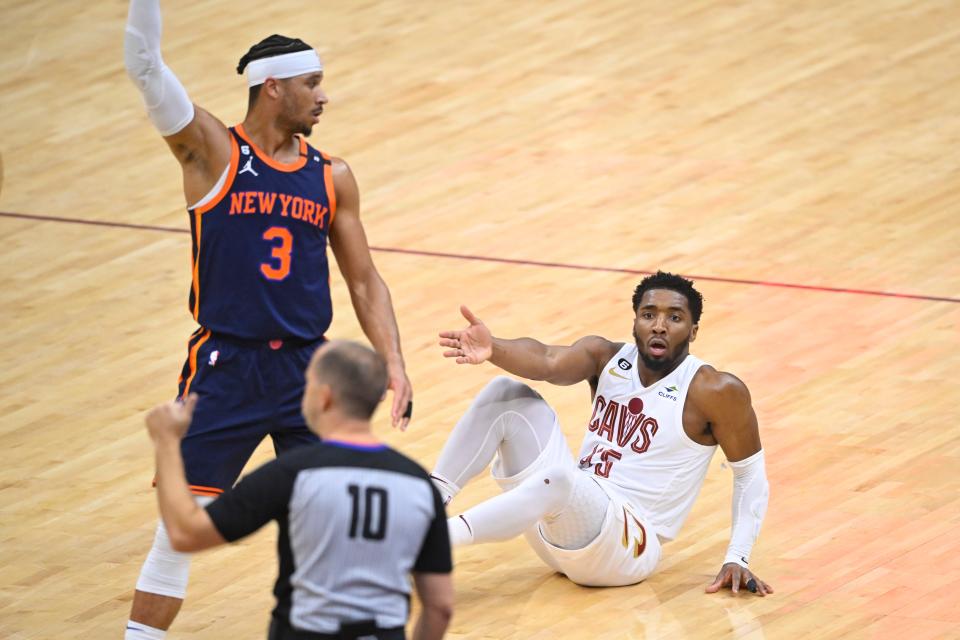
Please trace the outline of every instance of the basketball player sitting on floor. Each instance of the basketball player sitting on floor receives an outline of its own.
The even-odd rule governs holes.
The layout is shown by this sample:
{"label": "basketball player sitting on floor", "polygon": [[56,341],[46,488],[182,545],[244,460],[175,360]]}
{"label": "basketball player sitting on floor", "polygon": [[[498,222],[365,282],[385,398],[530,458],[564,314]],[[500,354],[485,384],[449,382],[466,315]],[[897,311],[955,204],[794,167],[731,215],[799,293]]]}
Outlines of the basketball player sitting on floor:
{"label": "basketball player sitting on floor", "polygon": [[503,376],[495,378],[480,393],[452,431],[431,476],[447,503],[493,460],[492,475],[505,492],[447,520],[453,545],[499,542],[522,534],[545,563],[580,585],[615,586],[639,583],[653,572],[661,556],[661,542],[675,539],[694,502],[718,444],[729,461],[734,475],[732,536],[721,571],[706,590],[709,594],[728,586],[736,593],[742,587],[763,596],[774,590],[746,568],[768,503],[768,485],[756,418],[746,385],[732,374],[720,372],[689,353],[689,344],[696,338],[703,300],[691,281],[662,271],[644,279],[633,293],[634,343],[616,343],[597,336],[585,336],[570,346],[548,346],[529,338],[510,340],[497,337],[465,307],[460,308],[469,325],[465,330],[441,332],[440,344],[458,364],[478,364],[487,361],[517,376],[565,386],[588,380],[593,395],[593,410],[576,463],[571,457],[555,413],[538,393],[525,384]]}

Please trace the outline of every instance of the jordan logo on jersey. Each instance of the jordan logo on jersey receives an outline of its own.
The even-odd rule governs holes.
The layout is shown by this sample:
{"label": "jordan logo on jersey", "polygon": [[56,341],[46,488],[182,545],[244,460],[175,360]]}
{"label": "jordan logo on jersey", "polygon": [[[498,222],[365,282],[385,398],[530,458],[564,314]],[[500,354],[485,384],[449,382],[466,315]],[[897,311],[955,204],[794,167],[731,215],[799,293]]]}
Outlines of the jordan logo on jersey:
{"label": "jordan logo on jersey", "polygon": [[253,156],[248,157],[246,164],[241,168],[237,175],[249,172],[249,173],[253,174],[256,178],[260,175],[252,168],[252,164]]}

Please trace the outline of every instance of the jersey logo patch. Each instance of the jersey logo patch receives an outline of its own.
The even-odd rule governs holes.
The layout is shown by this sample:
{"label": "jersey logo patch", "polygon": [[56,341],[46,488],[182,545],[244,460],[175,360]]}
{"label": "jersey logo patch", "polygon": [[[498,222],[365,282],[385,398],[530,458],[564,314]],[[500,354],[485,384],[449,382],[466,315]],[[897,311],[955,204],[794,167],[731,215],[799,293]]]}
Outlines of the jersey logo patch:
{"label": "jersey logo patch", "polygon": [[624,376],[617,372],[617,370],[613,367],[612,367],[608,369],[608,373],[613,376],[626,380],[627,380],[631,379],[626,376]]}
{"label": "jersey logo patch", "polygon": [[677,393],[677,385],[673,385],[665,388],[665,391],[658,391],[658,396],[669,399],[675,402],[678,400],[677,396],[672,394]]}
{"label": "jersey logo patch", "polygon": [[219,354],[219,350],[215,350],[210,353],[208,362],[209,366],[215,366],[218,360]]}
{"label": "jersey logo patch", "polygon": [[253,158],[252,156],[248,158],[246,163],[243,167],[238,173],[238,175],[248,172],[252,174],[257,178],[259,174],[252,168],[252,162]]}
{"label": "jersey logo patch", "polygon": [[618,361],[618,367],[622,370],[627,371],[632,368],[632,364],[627,360],[621,357]]}
{"label": "jersey logo patch", "polygon": [[248,145],[241,145],[240,149],[243,155],[249,155],[250,153],[250,149]]}

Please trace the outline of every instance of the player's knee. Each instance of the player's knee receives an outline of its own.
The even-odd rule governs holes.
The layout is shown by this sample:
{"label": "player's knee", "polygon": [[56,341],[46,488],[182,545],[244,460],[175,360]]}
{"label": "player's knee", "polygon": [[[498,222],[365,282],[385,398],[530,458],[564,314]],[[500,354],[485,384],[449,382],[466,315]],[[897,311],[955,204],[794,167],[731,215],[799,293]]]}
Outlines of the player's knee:
{"label": "player's knee", "polygon": [[559,511],[567,505],[573,492],[575,484],[575,470],[566,465],[551,465],[535,475],[540,485],[540,489],[545,503],[549,505],[551,511]]}
{"label": "player's knee", "polygon": [[496,377],[487,384],[478,396],[478,400],[489,402],[497,401],[501,402],[525,398],[540,398],[539,394],[528,385],[515,379],[502,375]]}
{"label": "player's knee", "polygon": [[158,525],[153,545],[144,563],[136,586],[137,590],[149,593],[183,599],[186,593],[191,559],[191,554],[176,551],[172,548],[168,534],[162,522]]}

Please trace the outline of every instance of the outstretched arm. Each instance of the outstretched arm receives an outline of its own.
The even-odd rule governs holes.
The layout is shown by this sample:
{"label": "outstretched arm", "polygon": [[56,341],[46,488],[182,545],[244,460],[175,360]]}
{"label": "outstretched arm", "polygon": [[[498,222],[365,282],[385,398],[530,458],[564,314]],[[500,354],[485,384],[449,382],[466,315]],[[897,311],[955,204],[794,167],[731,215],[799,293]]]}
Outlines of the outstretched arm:
{"label": "outstretched arm", "polygon": [[484,323],[480,320],[465,306],[461,306],[461,313],[470,324],[467,328],[459,331],[445,331],[440,333],[440,345],[449,349],[443,353],[445,357],[454,358],[458,364],[479,364],[487,360],[504,370],[527,379],[545,381],[558,385],[570,385],[599,376],[601,368],[616,352],[622,346],[598,336],[585,336],[570,346],[546,345],[532,338],[506,339],[494,337]]}
{"label": "outstretched arm", "polygon": [[736,594],[741,586],[761,596],[773,593],[773,589],[748,569],[750,554],[755,543],[767,508],[769,490],[756,415],[752,407],[749,391],[742,381],[730,374],[704,369],[695,379],[691,392],[699,409],[707,419],[713,434],[733,469],[734,479],[731,537],[724,563],[714,582],[707,587],[707,593],[713,593],[728,585]]}
{"label": "outstretched arm", "polygon": [[182,84],[164,62],[160,49],[162,24],[159,0],[131,0],[124,40],[124,61],[129,76],[142,93],[149,117],[183,167],[185,195],[189,203],[196,202],[211,189],[229,162],[230,152],[229,132],[219,120],[204,110],[192,104]]}
{"label": "outstretched arm", "polygon": [[399,331],[388,287],[375,267],[359,213],[359,191],[354,177],[348,165],[342,159],[334,158],[332,170],[337,205],[333,224],[330,229],[330,243],[341,272],[347,284],[358,320],[364,332],[374,347],[387,362],[390,389],[394,392],[391,414],[393,425],[405,429],[410,420],[407,410],[412,398],[412,388],[406,373],[400,343]]}

